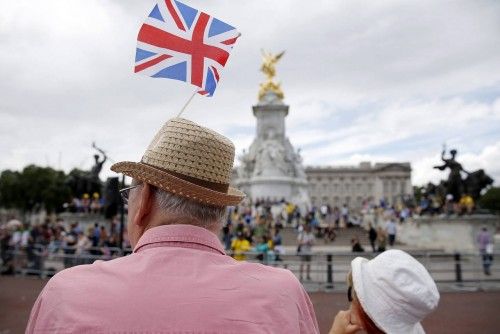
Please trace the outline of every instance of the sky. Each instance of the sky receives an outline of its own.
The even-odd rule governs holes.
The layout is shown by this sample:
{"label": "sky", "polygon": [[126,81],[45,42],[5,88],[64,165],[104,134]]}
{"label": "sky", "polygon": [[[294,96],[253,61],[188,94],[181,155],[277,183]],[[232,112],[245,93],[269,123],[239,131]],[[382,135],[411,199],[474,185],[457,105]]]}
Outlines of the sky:
{"label": "sky", "polygon": [[[305,165],[355,165],[362,161],[381,162],[410,162],[413,168],[412,181],[417,185],[446,178],[447,173],[433,169],[440,161],[442,146],[458,149],[458,159],[468,171],[482,168],[500,184],[500,1],[383,1],[283,0],[275,1],[253,0],[184,0],[186,4],[204,11],[236,27],[241,33],[213,98],[196,96],[183,116],[218,131],[235,141],[237,155],[250,145],[255,133],[255,121],[251,107],[257,103],[258,86],[265,78],[260,71],[261,49],[275,53],[287,50],[277,66],[277,80],[281,82],[290,111],[286,121],[287,134],[294,146],[301,149]],[[140,26],[155,4],[155,0],[90,0],[54,1],[0,0],[0,169],[20,169],[29,164],[47,165],[68,171],[75,167],[89,169],[93,162],[92,142],[105,149],[110,158],[101,176],[114,176],[109,167],[113,161],[139,161],[150,140],[165,121],[176,115],[193,91],[193,86],[175,80],[155,79],[133,74],[136,40]]]}

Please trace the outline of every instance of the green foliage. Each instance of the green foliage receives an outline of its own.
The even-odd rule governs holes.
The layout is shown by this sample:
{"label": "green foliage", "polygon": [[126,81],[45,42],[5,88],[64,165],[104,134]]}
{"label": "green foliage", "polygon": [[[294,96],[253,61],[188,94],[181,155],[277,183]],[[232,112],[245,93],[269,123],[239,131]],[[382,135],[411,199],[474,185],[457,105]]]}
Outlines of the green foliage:
{"label": "green foliage", "polygon": [[0,174],[0,206],[8,208],[15,208],[23,210],[29,210],[38,209],[43,206],[48,212],[59,211],[62,207],[63,203],[69,201],[71,194],[70,188],[66,185],[66,176],[64,172],[55,170],[49,167],[41,167],[33,165],[29,165],[23,169],[21,173],[8,170],[4,171]]}
{"label": "green foliage", "polygon": [[23,202],[22,191],[20,183],[21,176],[19,172],[8,170],[4,170],[0,175],[0,206],[8,209],[15,208],[20,208]]}
{"label": "green foliage", "polygon": [[498,212],[500,212],[500,187],[492,187],[480,198],[479,203],[479,205],[483,208]]}
{"label": "green foliage", "polygon": [[425,191],[425,187],[419,186],[413,186],[413,193],[416,203],[419,203],[421,199],[423,194]]}

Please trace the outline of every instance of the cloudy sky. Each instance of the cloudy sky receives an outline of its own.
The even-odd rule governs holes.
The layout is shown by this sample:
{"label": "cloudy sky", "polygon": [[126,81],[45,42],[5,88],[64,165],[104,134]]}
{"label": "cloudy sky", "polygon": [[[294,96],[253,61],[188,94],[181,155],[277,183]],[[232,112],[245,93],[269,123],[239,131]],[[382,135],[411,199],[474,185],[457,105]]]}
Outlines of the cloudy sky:
{"label": "cloudy sky", "polygon": [[[483,168],[500,182],[500,1],[383,1],[283,0],[275,1],[253,0],[184,0],[186,4],[203,10],[235,26],[243,35],[237,42],[214,98],[195,97],[185,116],[231,137],[239,153],[251,143],[256,128],[251,106],[256,103],[258,86],[262,79],[260,48],[276,52],[287,50],[277,69],[290,111],[287,121],[287,132],[293,144],[301,148],[306,165],[350,165],[365,161],[408,161],[412,163],[414,185],[445,177],[444,173],[431,169],[438,162],[443,144],[459,150],[459,159],[467,170]],[[192,92],[192,87],[177,81],[149,78],[133,74],[136,36],[142,22],[154,5],[155,0],[90,0],[54,1],[0,0],[0,169],[19,169],[31,162],[69,170],[74,167],[90,168],[92,161],[92,141],[105,148],[113,161],[126,160],[138,161],[153,135],[168,118],[175,116]],[[107,165],[105,175],[112,175]]]}

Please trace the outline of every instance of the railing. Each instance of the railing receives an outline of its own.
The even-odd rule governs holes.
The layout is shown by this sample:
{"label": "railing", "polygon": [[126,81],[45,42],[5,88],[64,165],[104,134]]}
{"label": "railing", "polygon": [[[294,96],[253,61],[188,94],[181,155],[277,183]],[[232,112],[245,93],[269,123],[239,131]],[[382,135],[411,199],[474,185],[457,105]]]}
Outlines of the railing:
{"label": "railing", "polygon": [[[481,254],[468,252],[458,253],[448,253],[436,251],[414,251],[410,254],[425,266],[440,288],[445,289],[475,288],[480,289],[494,285],[500,288],[500,268],[494,264],[490,267],[491,275],[487,276],[483,273],[482,258]],[[273,266],[283,267],[292,271],[304,284],[310,290],[329,290],[339,288],[343,289],[346,285],[346,278],[350,270],[350,263],[356,257],[360,256],[370,259],[378,254],[369,252],[360,253],[342,252],[328,253],[318,253],[312,254],[310,262],[296,254],[281,255],[282,261],[261,261],[256,258],[257,253],[246,253],[248,262],[259,262]],[[311,267],[310,280],[307,279],[306,266],[309,263]],[[499,260],[500,251],[491,255]]]}
{"label": "railing", "polygon": [[[271,252],[265,255],[255,252],[247,252],[242,254],[248,262],[259,262],[265,265],[283,268],[290,270],[301,280],[308,290],[331,290],[345,287],[346,278],[350,270],[350,263],[357,255],[372,259],[376,254],[367,252],[363,253],[338,252],[332,253],[315,253],[310,255],[290,254],[283,254],[278,257]],[[3,264],[3,270],[11,270],[11,274],[20,275],[33,275],[43,278],[51,277],[61,270],[77,265],[92,263],[96,260],[109,260],[132,253],[130,249],[121,250],[120,248],[104,247],[86,249],[84,252],[79,252],[77,248],[71,247],[60,247],[51,251],[46,247],[38,245],[27,249],[12,249],[2,254]],[[491,275],[487,276],[483,273],[482,258],[479,253],[448,253],[432,251],[411,252],[411,254],[425,266],[440,288],[458,287],[471,287],[480,289],[488,285],[500,283],[500,270],[493,265],[491,267]],[[493,257],[498,259],[500,255],[497,251]]]}
{"label": "railing", "polygon": [[123,250],[116,247],[93,247],[80,250],[76,247],[49,247],[41,245],[34,246],[25,248],[10,249],[2,255],[3,268],[3,272],[7,271],[7,273],[19,275],[35,275],[43,278],[50,277],[62,270],[74,266],[84,264],[90,264],[97,260],[109,260],[132,253],[132,249],[127,249]]}

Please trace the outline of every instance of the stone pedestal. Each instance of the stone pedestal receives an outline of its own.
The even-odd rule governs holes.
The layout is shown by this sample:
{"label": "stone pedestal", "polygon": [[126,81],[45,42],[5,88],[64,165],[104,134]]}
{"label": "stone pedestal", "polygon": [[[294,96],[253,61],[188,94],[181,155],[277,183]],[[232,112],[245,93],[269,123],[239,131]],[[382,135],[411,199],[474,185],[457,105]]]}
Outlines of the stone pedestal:
{"label": "stone pedestal", "polygon": [[238,176],[234,184],[245,192],[252,200],[263,199],[279,200],[284,199],[298,205],[302,208],[308,207],[310,203],[307,187],[308,185],[300,153],[294,149],[286,135],[285,126],[285,118],[288,114],[289,106],[285,104],[275,93],[268,91],[261,99],[257,105],[253,106],[253,113],[257,120],[256,136],[248,151],[244,151],[240,159],[240,165],[237,171]]}
{"label": "stone pedestal", "polygon": [[397,239],[408,246],[427,249],[432,248],[437,249],[441,249],[448,252],[466,252],[473,253],[478,251],[476,236],[484,226],[494,235],[500,226],[500,217],[492,215],[470,215],[472,216],[450,217],[429,217],[425,216],[416,218],[413,222],[403,224],[398,227]]}

